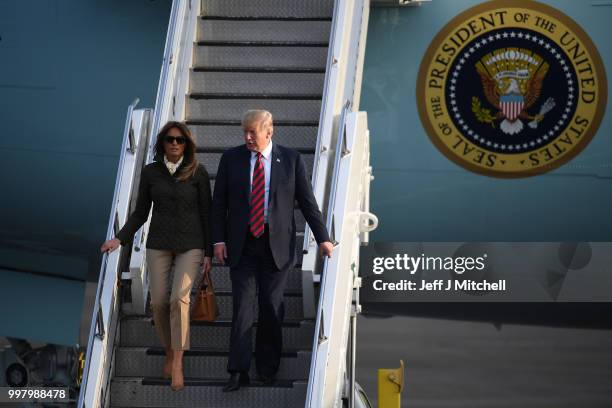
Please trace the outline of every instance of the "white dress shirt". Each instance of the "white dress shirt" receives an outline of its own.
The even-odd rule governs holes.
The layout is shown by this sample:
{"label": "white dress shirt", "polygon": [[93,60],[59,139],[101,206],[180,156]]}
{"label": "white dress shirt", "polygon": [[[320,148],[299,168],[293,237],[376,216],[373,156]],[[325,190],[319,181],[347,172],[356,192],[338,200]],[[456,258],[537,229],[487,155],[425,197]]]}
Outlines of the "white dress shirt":
{"label": "white dress shirt", "polygon": [[176,163],[170,162],[165,154],[164,157],[164,162],[167,168],[171,175],[173,175],[181,164],[183,160],[183,155]]}
{"label": "white dress shirt", "polygon": [[[272,141],[270,141],[265,149],[261,152],[265,175],[265,182],[264,205],[264,223],[268,223],[268,212],[269,190],[270,183],[271,163]],[[252,188],[253,174],[257,157],[257,152],[251,152],[250,169],[250,173],[249,194]]]}

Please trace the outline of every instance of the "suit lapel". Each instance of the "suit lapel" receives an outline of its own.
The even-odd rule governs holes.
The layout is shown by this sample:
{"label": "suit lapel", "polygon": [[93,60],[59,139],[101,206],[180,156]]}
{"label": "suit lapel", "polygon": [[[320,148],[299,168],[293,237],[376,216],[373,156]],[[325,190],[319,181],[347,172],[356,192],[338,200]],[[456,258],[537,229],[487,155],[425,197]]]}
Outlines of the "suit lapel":
{"label": "suit lapel", "polygon": [[250,168],[251,152],[245,146],[240,162],[241,169],[239,173],[241,177],[241,181],[240,183],[248,204],[250,193]]}
{"label": "suit lapel", "polygon": [[282,155],[278,145],[274,143],[272,147],[271,164],[271,168],[269,194],[269,200],[268,205],[272,202],[280,179],[280,174],[279,174],[282,170]]}

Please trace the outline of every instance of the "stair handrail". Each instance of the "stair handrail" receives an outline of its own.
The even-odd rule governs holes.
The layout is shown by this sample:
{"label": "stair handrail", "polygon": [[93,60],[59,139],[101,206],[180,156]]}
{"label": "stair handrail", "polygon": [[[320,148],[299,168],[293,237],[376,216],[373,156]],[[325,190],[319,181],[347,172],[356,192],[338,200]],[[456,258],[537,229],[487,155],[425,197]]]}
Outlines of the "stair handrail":
{"label": "stair handrail", "polygon": [[[90,380],[94,371],[100,373],[103,369],[103,363],[110,325],[113,312],[112,308],[119,277],[118,271],[120,251],[115,251],[111,253],[106,252],[102,255],[102,259],[96,292],[85,358],[85,362],[77,406],[78,408],[93,407],[98,388],[99,376],[94,377],[94,388],[91,387]],[[127,154],[135,155],[137,151],[137,139],[133,131],[133,117],[135,108],[139,102],[138,97],[128,106],[114,190],[109,220],[107,227],[106,240],[112,239],[117,231],[120,220],[128,214],[119,214],[120,201],[126,204],[130,199],[121,188],[125,177],[130,175],[124,171]],[[96,367],[92,368],[92,358]],[[89,404],[84,403],[88,400]]]}
{"label": "stair handrail", "polygon": [[[146,132],[153,138],[166,120],[182,120],[184,115],[184,98],[188,84],[189,71],[185,68],[191,64],[193,42],[199,9],[199,0],[173,0],[171,8],[153,117],[148,123],[148,129],[140,127],[140,131]],[[121,250],[103,256],[86,353],[86,357],[77,408],[88,408],[96,406],[104,406],[111,365],[114,334],[109,336],[109,328],[116,324],[118,304],[116,294],[119,276],[118,265]],[[111,239],[128,217],[131,196],[134,168],[125,172],[125,156],[127,152],[133,155],[137,154],[134,144],[142,138],[130,136],[134,111],[137,100],[128,109],[128,113],[115,187],[112,210],[107,233],[107,239]],[[130,262],[131,270],[139,262],[143,273],[140,277],[143,287],[143,292],[147,290],[148,277],[144,257],[144,250],[132,251],[132,257],[139,258]],[[154,155],[154,143],[148,143],[147,150],[143,158],[144,164],[151,162]],[[143,240],[147,233],[149,221],[138,231],[138,241]],[[116,211],[120,203],[123,210],[120,217]],[[145,305],[135,305],[134,310],[141,310]],[[142,296],[141,301],[146,303],[146,296]],[[142,125],[143,112],[139,117]],[[135,239],[134,246],[140,245]],[[130,148],[125,148],[129,142]]]}
{"label": "stair handrail", "polygon": [[[318,203],[326,211],[331,182],[330,174],[333,174],[333,159],[335,139],[340,125],[339,118],[346,100],[351,101],[352,111],[358,110],[361,88],[362,70],[369,13],[369,6],[370,0],[335,0],[330,36],[322,103],[312,177],[313,190]],[[317,256],[318,250],[316,242],[310,228],[306,225],[304,234],[302,270],[312,272],[314,282],[320,278],[319,272],[323,266],[317,264]]]}
{"label": "stair handrail", "polygon": [[[149,132],[151,140],[145,156],[145,164],[151,163],[155,155],[155,139],[160,129],[168,120],[183,121],[185,114],[185,96],[187,92],[189,83],[189,68],[192,62],[193,50],[197,28],[197,17],[200,11],[199,0],[173,0],[169,21],[156,98],[155,106]],[[125,275],[131,277],[136,295],[132,299],[132,304],[129,313],[136,314],[143,314],[146,309],[149,279],[146,264],[146,249],[144,245],[148,231],[150,220],[150,216],[140,229],[136,232],[129,267],[130,273]]]}
{"label": "stair handrail", "polygon": [[[323,262],[321,278],[322,279],[317,310],[317,316],[315,326],[315,341],[313,341],[312,358],[310,367],[309,380],[307,391],[306,407],[318,407],[320,403],[318,394],[323,385],[316,382],[322,377],[317,374],[327,369],[325,362],[321,355],[324,351],[319,349],[322,344],[327,342],[328,338],[325,334],[324,329],[325,310],[323,308],[323,297],[325,296],[328,285],[328,270],[330,263],[330,258],[326,257]],[[334,245],[333,259],[338,257],[338,247],[339,243],[336,239],[333,207],[334,209],[337,187],[335,181],[337,181],[342,150],[341,145],[344,139],[346,120],[346,115],[350,107],[350,101],[346,101],[341,114],[339,133],[337,139],[332,180],[326,222],[326,227],[329,233],[331,241]]]}
{"label": "stair handrail", "polygon": [[[327,224],[334,244],[333,257],[324,261],[315,328],[306,404],[306,408],[326,408],[339,405],[344,389],[354,390],[354,343],[347,347],[350,335],[353,341],[356,328],[355,317],[359,310],[358,294],[360,283],[358,275],[359,259],[360,235],[375,228],[377,224],[376,217],[364,210],[364,201],[367,197],[368,185],[371,179],[371,168],[369,162],[369,133],[367,129],[367,118],[365,112],[351,112],[347,102],[341,116],[340,130],[337,138],[333,177],[329,201]],[[348,387],[345,383],[345,372],[350,373]],[[347,397],[352,404],[353,391]],[[352,309],[353,299],[358,303]],[[351,353],[346,355],[350,347]]]}
{"label": "stair handrail", "polygon": [[[338,72],[337,68],[338,60],[337,55],[341,52],[338,45],[345,31],[342,30],[344,13],[341,14],[341,3],[345,0],[335,0],[326,64],[322,103],[319,121],[311,181],[315,197],[322,209],[326,204],[324,199],[326,194],[327,184],[323,179],[326,175],[329,167],[329,156],[332,140],[331,135],[333,131],[333,115],[330,113],[335,95],[333,91],[338,87]],[[307,223],[304,232],[302,270],[309,271],[316,275],[316,248],[314,236]]]}
{"label": "stair handrail", "polygon": [[[191,66],[193,44],[196,33],[197,16],[199,12],[199,0],[173,0],[172,7],[165,44],[152,124],[151,134],[154,138],[164,123],[170,120],[182,121],[184,117],[185,95],[188,88],[189,74],[187,67]],[[147,156],[147,163],[151,162],[155,154],[152,143]]]}
{"label": "stair handrail", "polygon": [[[332,76],[330,72],[333,67],[337,65],[337,60],[335,56],[336,40],[339,21],[339,17],[340,1],[335,1],[331,28],[326,63],[326,71],[324,80],[323,95],[329,95],[328,89],[333,89],[335,84]],[[328,151],[331,144],[331,139],[324,138],[322,128],[324,118],[328,117],[327,112],[331,103],[329,98],[325,98],[322,102],[317,139],[315,149],[315,156],[312,176],[311,179],[313,186],[317,185],[317,181],[319,178],[319,163],[322,159],[322,155]],[[307,244],[305,240],[304,246],[307,250]]]}

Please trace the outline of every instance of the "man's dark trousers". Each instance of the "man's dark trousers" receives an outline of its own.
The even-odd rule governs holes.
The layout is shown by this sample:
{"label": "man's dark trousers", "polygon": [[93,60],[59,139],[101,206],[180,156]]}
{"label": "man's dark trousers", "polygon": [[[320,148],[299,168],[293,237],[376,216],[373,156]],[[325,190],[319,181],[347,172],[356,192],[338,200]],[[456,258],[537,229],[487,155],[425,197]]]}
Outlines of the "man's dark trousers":
{"label": "man's dark trousers", "polygon": [[258,374],[265,377],[273,377],[279,369],[282,347],[282,323],[284,316],[283,296],[288,273],[287,269],[279,270],[275,264],[269,243],[269,233],[267,223],[263,235],[256,239],[248,230],[243,250],[238,264],[230,269],[233,295],[233,317],[230,344],[230,353],[228,363],[228,372],[249,372],[252,354],[252,328],[255,316],[255,307],[256,296],[259,306],[258,325],[256,330],[255,351],[256,366]]}

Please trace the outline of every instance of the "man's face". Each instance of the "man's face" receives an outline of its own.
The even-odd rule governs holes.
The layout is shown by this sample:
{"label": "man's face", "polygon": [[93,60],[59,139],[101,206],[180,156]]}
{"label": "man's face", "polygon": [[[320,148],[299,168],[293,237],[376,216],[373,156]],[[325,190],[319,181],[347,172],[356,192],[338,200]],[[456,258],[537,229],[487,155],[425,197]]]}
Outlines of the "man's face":
{"label": "man's face", "polygon": [[246,147],[250,150],[256,152],[260,152],[264,150],[268,145],[271,139],[272,135],[272,127],[264,128],[262,121],[249,123],[243,128]]}

